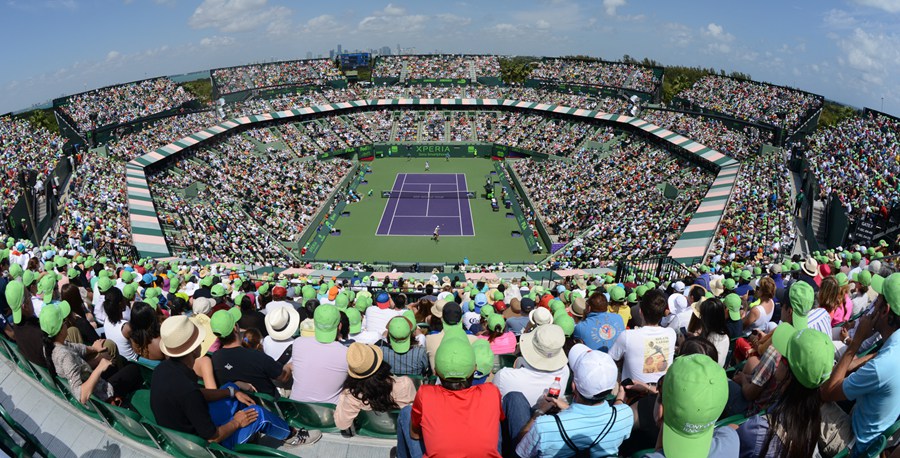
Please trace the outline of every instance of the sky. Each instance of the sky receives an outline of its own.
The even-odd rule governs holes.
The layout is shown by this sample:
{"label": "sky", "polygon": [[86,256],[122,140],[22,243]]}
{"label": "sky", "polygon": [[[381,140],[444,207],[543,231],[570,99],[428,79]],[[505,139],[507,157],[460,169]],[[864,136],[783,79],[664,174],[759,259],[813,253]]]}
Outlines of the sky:
{"label": "sky", "polygon": [[700,66],[748,73],[756,80],[797,87],[841,103],[882,110],[900,116],[900,0],[743,1],[575,0],[388,1],[230,0],[0,0],[0,27],[7,38],[0,51],[0,113],[21,110],[60,96],[127,81],[249,63],[326,55],[339,44],[350,50],[400,46],[420,53],[441,52],[545,56],[584,54],[615,61],[627,54],[638,59],[648,57],[666,65]]}

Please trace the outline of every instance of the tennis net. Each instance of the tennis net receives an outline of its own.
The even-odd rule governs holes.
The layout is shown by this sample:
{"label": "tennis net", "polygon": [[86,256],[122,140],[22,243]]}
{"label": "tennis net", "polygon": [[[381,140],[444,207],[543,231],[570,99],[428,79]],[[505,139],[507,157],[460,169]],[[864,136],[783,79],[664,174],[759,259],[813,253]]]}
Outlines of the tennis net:
{"label": "tennis net", "polygon": [[457,200],[474,199],[477,193],[468,191],[439,191],[435,192],[419,191],[391,191],[382,191],[381,195],[384,198],[409,199],[455,199]]}

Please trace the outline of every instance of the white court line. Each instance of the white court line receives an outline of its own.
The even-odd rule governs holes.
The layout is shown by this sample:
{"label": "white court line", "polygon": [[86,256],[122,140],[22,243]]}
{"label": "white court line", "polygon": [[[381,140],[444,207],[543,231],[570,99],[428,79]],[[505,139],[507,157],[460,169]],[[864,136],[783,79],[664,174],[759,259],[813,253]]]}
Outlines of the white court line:
{"label": "white court line", "polygon": [[[469,217],[471,222],[472,232],[471,236],[475,237],[474,217],[471,212],[471,203],[467,198],[466,200],[467,211],[469,212]],[[467,179],[465,174],[461,174],[463,179],[463,186],[465,191],[467,191]],[[462,216],[460,212],[460,224],[461,222]],[[459,201],[460,205],[463,202]]]}
{"label": "white court line", "polygon": [[431,184],[428,184],[428,196],[426,200],[426,214],[424,215],[426,218],[429,217],[429,211],[431,196],[430,197],[431,191]]}
{"label": "white court line", "polygon": [[[392,226],[394,221],[394,217],[399,206],[399,197],[394,209],[392,212],[391,218],[387,233],[386,235],[390,235]],[[402,179],[399,192],[403,193],[402,192],[402,191],[406,177],[406,174],[402,174]],[[395,180],[395,185],[396,183],[396,178]],[[393,197],[390,198],[393,199]]]}
{"label": "white court line", "polygon": [[[457,195],[458,209],[458,214],[457,218],[459,225],[460,235],[463,235],[462,212],[462,199],[459,199]],[[459,174],[457,174],[455,179],[457,186],[457,193],[461,191],[458,188],[459,180]],[[464,184],[465,182],[465,178],[463,178]],[[468,191],[465,189],[461,190],[464,191]]]}

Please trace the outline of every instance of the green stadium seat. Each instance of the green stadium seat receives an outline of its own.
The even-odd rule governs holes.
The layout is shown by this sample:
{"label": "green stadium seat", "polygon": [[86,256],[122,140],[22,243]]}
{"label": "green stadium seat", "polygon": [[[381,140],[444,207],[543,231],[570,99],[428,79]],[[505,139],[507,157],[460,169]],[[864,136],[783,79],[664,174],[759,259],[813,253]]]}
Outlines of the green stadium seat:
{"label": "green stadium seat", "polygon": [[514,363],[518,357],[516,354],[500,354],[496,355],[498,359],[500,368],[505,368],[509,367],[510,368],[514,367]]}
{"label": "green stadium seat", "polygon": [[71,391],[67,380],[63,377],[57,376],[56,378],[57,386],[65,398],[72,405],[79,409],[85,415],[99,422],[103,422],[103,419],[90,402],[87,405],[80,403],[79,396]]}
{"label": "green stadium seat", "polygon": [[154,368],[148,366],[140,363],[141,362],[136,362],[140,369],[141,375],[143,379],[145,386],[149,388],[151,383]]}
{"label": "green stadium seat", "polygon": [[335,432],[339,430],[334,423],[334,411],[336,406],[334,404],[320,403],[307,403],[295,401],[288,398],[281,397],[277,402],[278,410],[283,418],[293,426],[298,428],[315,429],[325,432]]}
{"label": "green stadium seat", "polygon": [[649,448],[649,449],[640,450],[636,452],[631,455],[631,458],[640,458],[647,454],[652,453],[656,451],[657,450],[653,448]]}
{"label": "green stadium seat", "polygon": [[399,410],[388,412],[376,412],[369,410],[361,410],[354,423],[358,434],[364,436],[392,439],[397,437],[397,421],[399,414]]}
{"label": "green stadium seat", "polygon": [[95,408],[107,424],[112,428],[133,440],[152,448],[158,448],[159,446],[156,442],[153,435],[142,423],[140,414],[131,410],[106,403],[96,398],[91,398]]}
{"label": "green stadium seat", "polygon": [[0,451],[4,452],[9,456],[17,457],[24,456],[29,456],[21,446],[17,444],[15,440],[4,428],[0,428]]}
{"label": "green stadium seat", "polygon": [[[230,452],[239,456],[248,457],[264,457],[297,458],[297,455],[292,454],[269,447],[252,444],[239,444],[235,446],[234,451],[229,451]],[[220,448],[228,451],[227,449],[216,444],[214,444],[216,448]]]}
{"label": "green stadium seat", "polygon": [[133,408],[140,416],[149,421],[155,424],[155,417],[152,411],[150,400],[150,390],[146,389],[142,389],[134,392],[130,401]]}
{"label": "green stadium seat", "polygon": [[12,417],[2,404],[0,404],[0,415],[5,423],[23,439],[24,443],[22,448],[25,453],[23,456],[32,456],[36,455],[45,458],[54,458],[55,456],[30,432],[24,427],[12,418]]}
{"label": "green stadium seat", "polygon": [[216,458],[218,455],[210,447],[209,442],[198,436],[177,431],[163,427],[145,420],[144,425],[154,436],[161,449],[173,456],[181,458]]}

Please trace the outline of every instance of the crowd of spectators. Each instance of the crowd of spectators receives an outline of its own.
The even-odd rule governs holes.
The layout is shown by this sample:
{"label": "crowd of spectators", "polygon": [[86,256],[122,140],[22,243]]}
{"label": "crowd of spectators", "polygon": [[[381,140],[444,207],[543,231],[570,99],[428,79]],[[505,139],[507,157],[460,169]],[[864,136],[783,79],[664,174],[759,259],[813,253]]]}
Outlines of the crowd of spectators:
{"label": "crowd of spectators", "polygon": [[401,77],[405,72],[407,79],[445,78],[460,79],[470,79],[474,73],[476,77],[500,77],[500,64],[497,56],[462,55],[436,55],[382,56],[377,59],[373,72],[373,77]]}
{"label": "crowd of spectators", "polygon": [[42,127],[33,125],[27,119],[18,119],[3,115],[0,119],[0,168],[3,178],[0,184],[0,217],[4,217],[12,208],[16,204],[21,192],[18,188],[18,172],[25,170],[34,170],[37,174],[36,179],[41,182],[47,179],[56,167],[63,154],[62,150],[63,142],[60,136]]}
{"label": "crowd of spectators", "polygon": [[[576,455],[658,457],[857,456],[897,453],[891,437],[900,414],[896,348],[900,343],[900,274],[882,260],[897,253],[885,247],[850,246],[777,263],[753,262],[710,263],[664,280],[628,271],[542,281],[441,278],[436,274],[426,281],[369,277],[365,271],[348,278],[253,273],[242,267],[141,259],[116,263],[96,253],[37,246],[4,236],[0,238],[0,282],[7,328],[0,337],[14,343],[19,367],[39,366],[59,378],[75,395],[70,403],[110,402],[150,422],[230,448],[258,441],[288,451],[314,454],[323,432],[298,428],[302,413],[274,407],[273,401],[313,404],[333,422],[332,442],[361,433],[367,414],[395,412],[396,440],[391,456],[563,456]],[[202,215],[218,222],[221,211]],[[149,400],[135,395],[143,387]]]}
{"label": "crowd of spectators", "polygon": [[[612,260],[631,257],[636,258],[669,251],[713,181],[714,176],[696,165],[637,139],[611,146],[606,154],[591,150],[582,150],[572,155],[572,162],[550,162],[516,161],[514,168],[544,222],[561,243],[573,242],[555,257],[562,267],[585,268],[606,265]],[[671,200],[664,197],[661,186],[667,182],[679,190],[677,197]]]}
{"label": "crowd of spectators", "polygon": [[840,199],[849,213],[854,217],[876,213],[887,220],[892,209],[900,203],[900,163],[897,158],[900,153],[900,124],[896,119],[874,114],[850,118],[831,128],[821,129],[809,138],[807,156],[815,173],[819,187],[819,199],[827,199],[834,195]]}
{"label": "crowd of spectators", "polygon": [[[304,162],[285,167],[297,156],[279,145],[275,134],[264,126],[235,134],[199,150],[190,158],[182,158],[170,168],[148,178],[155,201],[164,213],[161,218],[172,230],[164,230],[170,242],[190,257],[219,262],[272,262],[281,265],[290,259],[283,245],[275,241],[293,242],[302,232],[336,185],[346,174],[350,164],[346,161]],[[194,183],[205,185],[206,191],[195,199],[170,198]],[[203,215],[185,215],[187,209],[194,204],[201,206]],[[336,137],[315,137],[315,141],[325,142]]]}
{"label": "crowd of spectators", "polygon": [[66,240],[73,246],[81,246],[85,248],[98,247],[111,243],[120,244],[132,244],[132,235],[129,217],[125,179],[125,163],[120,160],[108,157],[99,152],[88,150],[82,154],[80,164],[73,174],[66,199],[63,204],[58,221],[57,240]]}
{"label": "crowd of spectators", "polygon": [[653,69],[639,65],[591,60],[569,59],[542,59],[534,67],[528,78],[571,84],[579,84],[630,89],[650,93],[654,92],[660,84],[660,80],[655,74]]}
{"label": "crowd of spectators", "polygon": [[[180,107],[185,103],[195,100],[193,95],[167,78],[158,78],[108,87],[70,96],[59,109],[74,121],[77,129],[84,132],[108,125],[129,122]],[[96,116],[95,121],[91,116]]]}
{"label": "crowd of spectators", "polygon": [[740,161],[748,160],[759,152],[762,145],[772,142],[772,135],[771,131],[759,129],[753,126],[745,126],[741,129],[727,127],[723,122],[714,118],[690,115],[682,112],[661,110],[643,110],[641,118],[691,139]]}
{"label": "crowd of spectators", "polygon": [[773,151],[767,154],[761,154],[743,163],[727,206],[710,249],[713,260],[767,263],[777,261],[793,244],[795,233],[793,219],[792,178],[785,159],[781,153]]}
{"label": "crowd of spectators", "polygon": [[320,86],[334,80],[342,78],[339,70],[330,59],[315,59],[257,64],[212,70],[212,78],[219,94],[223,94],[241,91],[249,89],[290,85],[303,86]]}
{"label": "crowd of spectators", "polygon": [[181,115],[171,116],[146,125],[140,131],[124,134],[115,138],[108,143],[109,154],[116,158],[127,162],[194,133],[215,125],[220,121],[214,111],[204,111]]}
{"label": "crowd of spectators", "polygon": [[699,80],[690,88],[676,95],[702,107],[746,121],[766,123],[782,127],[792,131],[800,127],[812,113],[823,105],[823,98],[806,92],[762,83],[718,76],[705,76]]}

